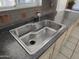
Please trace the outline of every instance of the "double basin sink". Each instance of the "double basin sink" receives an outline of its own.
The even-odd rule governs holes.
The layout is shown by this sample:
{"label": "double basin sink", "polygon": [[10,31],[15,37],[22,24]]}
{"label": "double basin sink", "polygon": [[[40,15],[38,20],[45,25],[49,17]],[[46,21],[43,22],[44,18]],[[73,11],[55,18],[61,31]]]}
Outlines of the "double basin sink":
{"label": "double basin sink", "polygon": [[53,40],[53,39],[56,35],[57,34],[63,30],[64,30],[65,26],[59,23],[53,22],[55,21],[47,20],[43,20],[35,23],[29,23],[24,25],[11,30],[10,31],[10,32],[14,38],[18,41],[21,46],[31,55],[35,54],[37,52],[42,48],[51,40]]}

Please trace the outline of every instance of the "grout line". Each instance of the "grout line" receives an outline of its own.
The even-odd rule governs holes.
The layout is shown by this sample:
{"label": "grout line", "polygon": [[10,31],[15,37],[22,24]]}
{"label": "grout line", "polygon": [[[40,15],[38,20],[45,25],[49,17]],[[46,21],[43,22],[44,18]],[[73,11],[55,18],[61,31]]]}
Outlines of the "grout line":
{"label": "grout line", "polygon": [[[66,39],[68,39],[65,43],[65,44],[62,45],[62,48],[64,46],[71,50],[72,50],[72,55],[69,57],[68,57],[65,55],[63,55],[65,54],[60,51],[58,52],[60,53],[65,57],[68,59],[72,59],[72,57],[74,54],[78,44],[79,43],[79,38],[71,34],[71,35],[68,36],[71,37],[69,36],[74,36],[74,39],[75,37],[78,41],[77,41],[74,49],[72,49],[68,47],[65,45],[66,43],[68,41],[72,43],[73,45],[74,43],[68,40],[70,39],[68,38]],[[74,28],[73,32],[75,30]]]}
{"label": "grout line", "polygon": [[[65,45],[62,45],[65,47],[73,51],[75,48],[73,49],[70,48]],[[74,44],[73,42],[69,41],[71,44]],[[77,44],[77,43],[76,42],[76,44]],[[75,45],[75,46],[76,46],[77,45]]]}
{"label": "grout line", "polygon": [[65,45],[63,46],[73,51],[74,50],[70,48]]}
{"label": "grout line", "polygon": [[58,53],[60,53],[68,59],[70,58],[68,57],[61,52]]}
{"label": "grout line", "polygon": [[[62,46],[65,47],[73,51],[73,50],[65,45],[68,43],[64,42],[66,43]],[[73,43],[69,41],[69,42],[73,44]],[[67,42],[68,42],[68,41],[67,40]]]}
{"label": "grout line", "polygon": [[[73,49],[70,48],[65,45],[66,44],[66,42],[63,46],[73,51],[75,48]],[[69,37],[67,41],[68,43],[68,41],[73,44],[74,44],[73,42],[69,41]],[[73,38],[77,38],[75,39],[79,41],[78,38],[75,37]],[[76,44],[77,44],[77,43],[76,42]],[[75,46],[76,46],[77,45],[75,45]]]}
{"label": "grout line", "polygon": [[74,37],[72,38],[76,38],[76,40],[79,40],[79,38],[74,36],[74,35],[71,34],[69,38]]}
{"label": "grout line", "polygon": [[[78,40],[72,53],[72,54],[69,59],[72,59],[72,55],[73,56],[75,51],[78,44],[79,40]],[[73,35],[70,36],[74,36],[74,38],[78,39],[78,37],[76,37]]]}
{"label": "grout line", "polygon": [[71,59],[72,59],[72,56],[73,56],[77,46],[79,42],[79,39],[75,47],[75,49],[74,49],[72,54],[70,58]]}
{"label": "grout line", "polygon": [[[73,56],[77,46],[79,42],[79,40],[78,40],[78,42],[76,43],[76,45],[73,51],[73,50],[65,45],[65,43],[63,46],[67,47],[68,49],[72,50],[73,52],[72,52],[72,55],[70,56],[70,58],[63,54],[61,51],[60,52],[63,56],[65,56],[66,58],[68,58],[68,59],[72,59],[72,57]],[[69,37],[68,40],[66,40],[74,44],[73,42],[69,41]],[[79,39],[77,37],[74,38]],[[70,37],[70,36],[69,36]]]}
{"label": "grout line", "polygon": [[[70,43],[74,44],[72,41],[68,40]],[[78,40],[77,38],[76,40]],[[75,39],[74,38],[74,40],[75,40]]]}

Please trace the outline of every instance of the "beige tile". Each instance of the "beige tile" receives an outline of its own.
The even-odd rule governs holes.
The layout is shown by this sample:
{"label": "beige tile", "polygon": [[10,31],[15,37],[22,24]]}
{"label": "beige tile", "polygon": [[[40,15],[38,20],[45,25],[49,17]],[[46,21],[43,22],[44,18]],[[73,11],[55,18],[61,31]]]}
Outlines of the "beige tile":
{"label": "beige tile", "polygon": [[77,35],[79,35],[79,31],[76,31],[76,30],[72,32],[72,34]]}
{"label": "beige tile", "polygon": [[73,51],[68,48],[63,46],[61,50],[60,51],[60,52],[69,58],[71,57],[69,56],[71,56]]}
{"label": "beige tile", "polygon": [[66,57],[60,53],[59,53],[55,59],[67,59],[67,57]]}
{"label": "beige tile", "polygon": [[73,42],[67,41],[65,45],[63,45],[69,48],[73,51],[75,48],[76,44],[71,43]]}
{"label": "beige tile", "polygon": [[79,41],[79,34],[71,34],[72,36],[77,38]]}
{"label": "beige tile", "polygon": [[76,27],[72,33],[72,35],[78,38],[79,38],[79,27]]}
{"label": "beige tile", "polygon": [[79,59],[79,54],[75,53],[74,53],[71,59]]}
{"label": "beige tile", "polygon": [[69,41],[73,43],[74,44],[75,44],[79,41],[78,40],[76,37],[72,36],[70,36],[68,40]]}
{"label": "beige tile", "polygon": [[79,29],[75,29],[72,33],[71,35],[79,39]]}
{"label": "beige tile", "polygon": [[[64,45],[60,51],[62,54],[59,53],[59,55],[57,56],[57,59],[65,59],[66,58],[67,59],[66,57],[70,58],[70,56],[72,55],[74,49],[75,49],[75,51],[71,59],[79,59],[79,42],[77,46],[76,49],[75,49],[75,47],[77,43],[79,41],[79,26],[74,29],[74,31],[71,33],[71,36],[68,38],[68,41]],[[62,54],[64,54],[63,56]],[[64,55],[66,55],[64,56]],[[66,57],[65,56],[66,56]],[[65,58],[64,57],[65,57]]]}
{"label": "beige tile", "polygon": [[79,27],[78,25],[75,29],[75,31],[79,31]]}
{"label": "beige tile", "polygon": [[79,42],[75,50],[75,53],[79,53]]}

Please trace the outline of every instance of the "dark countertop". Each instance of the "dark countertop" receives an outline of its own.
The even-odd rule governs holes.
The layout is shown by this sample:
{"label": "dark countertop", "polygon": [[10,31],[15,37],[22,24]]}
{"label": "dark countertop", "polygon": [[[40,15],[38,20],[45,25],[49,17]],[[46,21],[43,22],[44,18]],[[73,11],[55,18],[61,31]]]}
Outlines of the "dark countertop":
{"label": "dark countertop", "polygon": [[[44,51],[40,51],[40,54],[39,52],[37,56],[37,54],[32,56],[33,55],[29,55],[19,44],[9,32],[8,30],[3,30],[3,28],[0,32],[0,59],[33,59],[41,55],[42,52],[44,52]],[[63,33],[74,23],[78,20],[79,16],[79,13],[75,13],[67,11],[63,12],[61,12],[57,13],[57,17],[54,19],[59,20],[61,21],[59,22],[63,24],[66,25],[66,29]],[[56,37],[55,39],[53,42],[51,42],[52,45],[55,41],[56,40],[58,39]],[[58,37],[62,36],[60,34],[59,33]],[[63,13],[63,14],[60,18],[61,13]],[[10,27],[10,29],[11,29],[11,28]],[[49,45],[48,44],[48,46],[49,46]],[[46,49],[45,48],[45,50],[46,50]]]}

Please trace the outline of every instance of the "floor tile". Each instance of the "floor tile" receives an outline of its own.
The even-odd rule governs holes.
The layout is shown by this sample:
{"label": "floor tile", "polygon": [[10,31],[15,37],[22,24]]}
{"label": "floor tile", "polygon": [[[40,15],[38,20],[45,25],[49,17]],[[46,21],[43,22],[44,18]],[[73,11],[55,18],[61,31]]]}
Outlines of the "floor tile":
{"label": "floor tile", "polygon": [[71,35],[79,39],[79,28],[77,31],[77,29],[73,31]]}
{"label": "floor tile", "polygon": [[71,34],[75,35],[79,35],[79,31],[75,31]]}
{"label": "floor tile", "polygon": [[75,31],[79,31],[79,26],[75,26],[77,27],[73,30]]}
{"label": "floor tile", "polygon": [[[71,59],[79,59],[79,42],[78,44],[79,38],[79,26],[75,27],[75,28],[68,39],[64,44],[62,48],[60,49],[60,53],[58,54],[57,59],[68,59],[66,58]],[[73,56],[72,57],[72,58],[69,57]],[[77,45],[77,46],[76,47],[76,45]],[[76,49],[75,50],[75,48],[76,48]]]}
{"label": "floor tile", "polygon": [[57,59],[69,59],[63,55],[60,53],[59,53],[56,58]]}
{"label": "floor tile", "polygon": [[73,43],[74,44],[76,44],[78,40],[79,39],[73,36],[70,36],[68,40],[69,41]]}
{"label": "floor tile", "polygon": [[79,53],[79,42],[75,50],[75,53]]}
{"label": "floor tile", "polygon": [[71,35],[75,36],[75,37],[79,38],[79,28],[76,27],[72,33]]}
{"label": "floor tile", "polygon": [[77,43],[75,44],[71,43],[73,42],[67,41],[65,45],[63,45],[71,49],[72,50],[74,50]]}
{"label": "floor tile", "polygon": [[74,53],[71,59],[79,59],[79,54],[75,53]]}
{"label": "floor tile", "polygon": [[73,51],[68,48],[63,46],[61,50],[60,51],[60,52],[69,58],[71,57],[69,56],[71,56]]}
{"label": "floor tile", "polygon": [[79,35],[75,34],[70,34],[75,37],[79,40]]}

